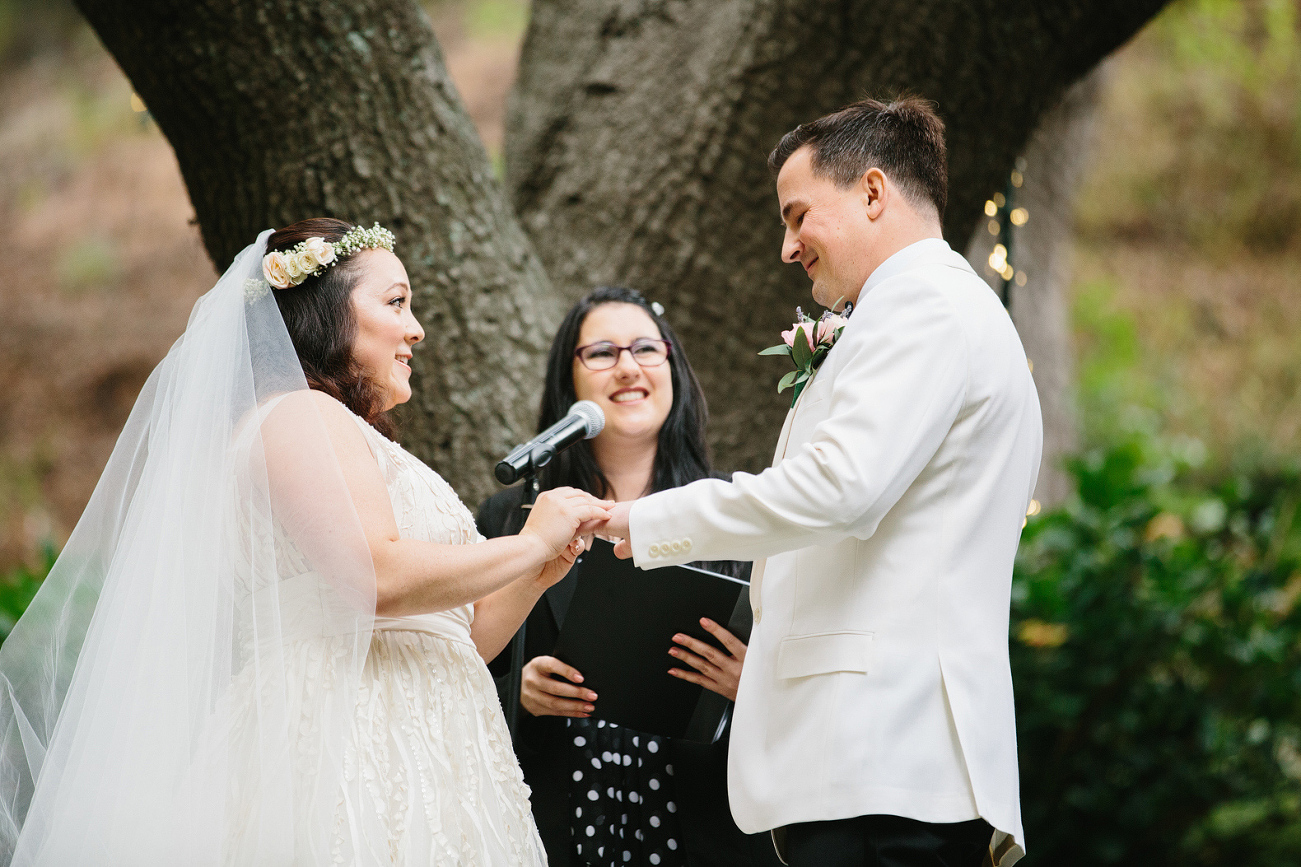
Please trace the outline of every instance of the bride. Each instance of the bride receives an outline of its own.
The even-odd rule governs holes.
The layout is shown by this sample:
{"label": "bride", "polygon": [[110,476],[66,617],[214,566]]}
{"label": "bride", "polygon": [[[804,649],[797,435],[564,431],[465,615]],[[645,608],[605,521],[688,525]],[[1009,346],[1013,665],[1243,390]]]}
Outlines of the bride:
{"label": "bride", "polygon": [[148,380],[79,524],[35,600],[0,650],[0,860],[17,865],[530,865],[546,863],[485,659],[497,656],[545,588],[564,576],[581,548],[581,536],[606,517],[606,503],[571,488],[542,495],[519,536],[484,541],[450,485],[391,440],[386,411],[411,398],[409,358],[424,332],[411,313],[411,288],[389,231],[314,218],[259,237],[195,306],[187,330]]}

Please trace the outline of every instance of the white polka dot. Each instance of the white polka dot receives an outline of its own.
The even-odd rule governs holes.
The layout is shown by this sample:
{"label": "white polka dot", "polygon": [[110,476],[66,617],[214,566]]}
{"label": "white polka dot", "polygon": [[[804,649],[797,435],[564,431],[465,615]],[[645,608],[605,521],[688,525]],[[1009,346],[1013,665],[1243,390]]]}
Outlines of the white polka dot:
{"label": "white polka dot", "polygon": [[586,827],[585,832],[588,837],[593,837],[595,833],[595,828],[590,825]]}
{"label": "white polka dot", "polygon": [[612,761],[612,754],[608,751],[603,751],[601,755],[602,761],[607,762]]}
{"label": "white polka dot", "polygon": [[622,802],[624,795],[623,791],[621,790],[615,793],[615,797],[621,802]]}
{"label": "white polka dot", "polygon": [[630,765],[632,760],[631,755],[625,754],[622,758],[622,762],[625,767]]}
{"label": "white polka dot", "polygon": [[576,853],[580,855],[582,854],[582,845],[577,843],[576,848]]}
{"label": "white polka dot", "polygon": [[588,799],[592,801],[598,800],[599,796],[598,792],[594,789],[588,791]]}
{"label": "white polka dot", "polygon": [[651,778],[648,784],[650,789],[654,790],[658,790],[660,788],[660,784],[658,780],[654,778]]}
{"label": "white polka dot", "polygon": [[652,815],[649,821],[651,827],[658,828],[661,823],[660,817]]}
{"label": "white polka dot", "polygon": [[582,807],[575,807],[575,817],[581,818],[582,814]]}
{"label": "white polka dot", "polygon": [[586,738],[581,735],[579,735],[574,738],[573,742],[575,746],[581,747],[586,744]]}
{"label": "white polka dot", "polygon": [[666,846],[671,850],[676,850],[677,846],[676,840],[671,838],[667,840]]}
{"label": "white polka dot", "polygon": [[671,776],[674,774],[673,766],[670,764],[666,764],[666,773]]}
{"label": "white polka dot", "polygon": [[583,777],[583,772],[575,770],[573,774],[573,781],[581,781]]}
{"label": "white polka dot", "polygon": [[644,841],[644,833],[639,829],[635,831],[635,838],[639,841]]}
{"label": "white polka dot", "polygon": [[675,813],[677,808],[674,802],[669,801],[666,806],[667,810],[671,813]]}
{"label": "white polka dot", "polygon": [[652,853],[649,859],[649,863],[653,865],[658,865],[660,862],[660,857],[658,854]]}
{"label": "white polka dot", "polygon": [[630,792],[628,796],[629,803],[639,803],[641,799],[639,794],[636,792]]}
{"label": "white polka dot", "polygon": [[606,726],[606,722],[603,720],[598,720],[597,724],[598,728],[602,728]]}
{"label": "white polka dot", "polygon": [[624,849],[623,853],[623,862],[630,862],[632,855],[630,851]]}
{"label": "white polka dot", "polygon": [[607,790],[607,797],[613,798],[615,795],[615,791],[613,787],[609,787]]}
{"label": "white polka dot", "polygon": [[639,745],[639,737],[635,735],[632,739],[632,743],[634,747],[640,746]]}
{"label": "white polka dot", "polygon": [[604,847],[603,846],[599,847],[597,851],[598,856],[603,856]]}
{"label": "white polka dot", "polygon": [[653,740],[648,742],[647,748],[649,752],[653,753],[657,753],[659,749],[659,746],[657,742]]}
{"label": "white polka dot", "polygon": [[598,758],[594,757],[591,760],[592,768],[599,769],[602,767],[601,762]]}
{"label": "white polka dot", "polygon": [[621,824],[627,825],[629,817],[627,813],[621,815]]}
{"label": "white polka dot", "polygon": [[637,766],[640,767],[638,768],[643,767],[644,763],[643,759],[639,757],[637,761]]}

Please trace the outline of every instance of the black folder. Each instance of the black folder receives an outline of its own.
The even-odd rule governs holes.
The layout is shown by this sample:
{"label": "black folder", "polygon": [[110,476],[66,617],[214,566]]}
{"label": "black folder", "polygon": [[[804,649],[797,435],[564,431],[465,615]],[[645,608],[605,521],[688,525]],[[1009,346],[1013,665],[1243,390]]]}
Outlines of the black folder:
{"label": "black folder", "polygon": [[669,667],[692,670],[669,654],[675,633],[687,634],[718,647],[719,643],[698,622],[704,616],[726,627],[746,582],[686,565],[644,571],[614,556],[612,543],[595,538],[592,549],[584,555],[572,598],[552,655],[584,673],[583,685],[598,693],[592,718],[602,719],[643,732],[670,737],[684,736],[705,690],[668,674]]}

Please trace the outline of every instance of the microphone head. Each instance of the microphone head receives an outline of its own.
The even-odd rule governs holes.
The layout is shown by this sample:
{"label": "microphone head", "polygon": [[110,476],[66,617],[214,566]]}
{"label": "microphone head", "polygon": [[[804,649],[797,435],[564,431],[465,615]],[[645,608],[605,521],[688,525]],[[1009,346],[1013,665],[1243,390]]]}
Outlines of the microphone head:
{"label": "microphone head", "polygon": [[605,416],[599,405],[589,400],[580,400],[571,405],[567,414],[572,415],[577,414],[585,420],[587,432],[583,435],[585,439],[592,439],[602,431],[605,423]]}

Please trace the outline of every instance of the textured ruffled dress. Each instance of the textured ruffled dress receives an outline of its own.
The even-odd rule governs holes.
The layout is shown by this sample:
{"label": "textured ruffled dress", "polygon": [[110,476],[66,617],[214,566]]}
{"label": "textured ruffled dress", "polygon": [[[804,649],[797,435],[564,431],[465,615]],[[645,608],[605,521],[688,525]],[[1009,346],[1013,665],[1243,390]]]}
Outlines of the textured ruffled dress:
{"label": "textured ruffled dress", "polygon": [[[530,809],[528,789],[514,755],[494,683],[471,638],[472,605],[432,614],[376,620],[342,757],[346,786],[333,803],[332,861],[337,864],[454,865],[545,865],[546,859]],[[446,481],[409,453],[357,418],[385,479],[401,537],[445,544],[470,544],[482,541],[472,516]],[[347,637],[324,638],[287,642],[285,665],[298,670],[303,691],[298,703],[305,710],[319,704],[310,698],[315,691],[332,689],[331,642],[347,642]],[[319,580],[295,547],[281,538],[278,593],[280,611],[307,610],[320,603]],[[303,713],[297,740],[307,756],[321,722]],[[249,766],[231,777],[240,785],[257,785],[259,757],[248,756]],[[235,847],[235,859],[266,855],[255,834]],[[321,804],[296,803],[298,813],[319,810]],[[311,777],[312,768],[297,768],[300,779]],[[266,699],[248,702],[248,708],[264,705]],[[374,852],[377,840],[387,851]]]}

